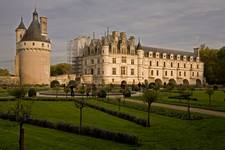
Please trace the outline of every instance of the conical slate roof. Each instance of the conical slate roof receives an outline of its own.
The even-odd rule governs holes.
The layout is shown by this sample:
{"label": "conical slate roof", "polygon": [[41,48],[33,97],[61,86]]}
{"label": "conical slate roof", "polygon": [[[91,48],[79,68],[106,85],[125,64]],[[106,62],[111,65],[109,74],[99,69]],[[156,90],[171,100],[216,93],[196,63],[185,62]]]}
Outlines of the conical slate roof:
{"label": "conical slate roof", "polygon": [[21,20],[19,25],[16,29],[16,30],[21,29],[25,29],[26,31],[26,28],[23,22],[23,18],[21,16]]}
{"label": "conical slate roof", "polygon": [[33,19],[30,25],[21,41],[39,41],[46,42],[50,43],[50,40],[46,37],[41,35],[41,29],[40,24],[38,20],[38,15],[36,11],[36,9],[33,14]]}
{"label": "conical slate roof", "polygon": [[142,45],[141,47],[140,39],[137,46],[137,50],[142,50]]}

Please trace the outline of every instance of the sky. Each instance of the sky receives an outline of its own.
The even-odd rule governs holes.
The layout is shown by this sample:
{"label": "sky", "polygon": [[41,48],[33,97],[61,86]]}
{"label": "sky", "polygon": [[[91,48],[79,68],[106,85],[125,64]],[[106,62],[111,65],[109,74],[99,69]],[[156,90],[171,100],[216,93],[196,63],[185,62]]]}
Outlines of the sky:
{"label": "sky", "polygon": [[21,15],[24,19],[24,22],[27,28],[32,20],[32,13],[35,7],[37,8],[39,15],[48,17],[48,32],[53,46],[52,55],[52,63],[66,62],[67,55],[66,50],[66,43],[73,38],[84,35],[87,36],[92,36],[92,33],[95,32],[96,37],[101,37],[106,31],[108,26],[112,32],[114,30],[127,32],[128,36],[133,35],[141,38],[142,45],[189,51],[193,51],[193,48],[199,46],[202,42],[213,48],[220,48],[225,45],[225,0],[0,0],[0,68],[6,68],[13,72],[13,67],[15,52],[15,29],[19,24]]}

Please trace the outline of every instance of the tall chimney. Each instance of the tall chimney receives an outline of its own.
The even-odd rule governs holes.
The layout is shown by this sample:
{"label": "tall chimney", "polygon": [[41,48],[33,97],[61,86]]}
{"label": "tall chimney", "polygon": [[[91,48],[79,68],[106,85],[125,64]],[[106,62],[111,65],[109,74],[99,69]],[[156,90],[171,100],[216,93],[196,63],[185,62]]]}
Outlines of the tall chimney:
{"label": "tall chimney", "polygon": [[47,37],[48,36],[47,29],[47,17],[41,16],[43,17],[40,17],[41,31],[42,35]]}

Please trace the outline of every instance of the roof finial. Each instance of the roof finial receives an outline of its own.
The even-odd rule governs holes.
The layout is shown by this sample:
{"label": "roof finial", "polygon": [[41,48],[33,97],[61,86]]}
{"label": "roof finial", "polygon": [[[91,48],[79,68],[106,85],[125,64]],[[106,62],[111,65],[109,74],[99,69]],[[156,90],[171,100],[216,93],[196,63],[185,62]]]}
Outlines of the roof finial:
{"label": "roof finial", "polygon": [[107,37],[109,34],[109,27],[107,27]]}

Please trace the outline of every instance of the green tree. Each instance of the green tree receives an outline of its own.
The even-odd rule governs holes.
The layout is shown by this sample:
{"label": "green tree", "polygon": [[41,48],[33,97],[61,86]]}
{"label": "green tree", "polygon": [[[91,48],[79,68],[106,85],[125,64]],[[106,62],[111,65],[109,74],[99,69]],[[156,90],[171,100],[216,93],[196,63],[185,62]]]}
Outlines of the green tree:
{"label": "green tree", "polygon": [[83,97],[84,95],[86,90],[84,85],[82,85],[79,89],[79,93],[81,94],[82,98],[83,101]]}
{"label": "green tree", "polygon": [[51,76],[55,76],[60,75],[67,74],[71,73],[72,69],[72,66],[70,64],[62,63],[60,64],[52,65],[50,68]]}
{"label": "green tree", "polygon": [[79,107],[80,113],[80,121],[79,132],[81,132],[82,124],[83,117],[83,113],[81,112],[83,112],[83,108],[85,107],[86,102],[82,97],[82,100],[76,101],[75,100],[75,105],[78,109]]}
{"label": "green tree", "polygon": [[184,89],[182,93],[181,93],[183,98],[186,100],[187,100],[187,117],[189,121],[191,118],[190,104],[190,98],[192,94],[191,93],[188,89]]}
{"label": "green tree", "polygon": [[4,69],[0,68],[0,76],[9,76],[10,74],[8,70],[6,69]]}
{"label": "green tree", "polygon": [[214,90],[211,88],[207,88],[206,93],[208,95],[209,99],[209,106],[211,106],[211,97],[214,93]]}
{"label": "green tree", "polygon": [[68,95],[68,94],[70,90],[69,87],[65,86],[64,89],[64,91],[66,95],[66,100]]}
{"label": "green tree", "polygon": [[157,100],[157,95],[156,91],[152,89],[147,89],[149,90],[145,90],[143,94],[143,98],[144,102],[146,102],[148,105],[148,112],[147,125],[149,128],[150,124],[150,116],[151,108],[151,104]]}

